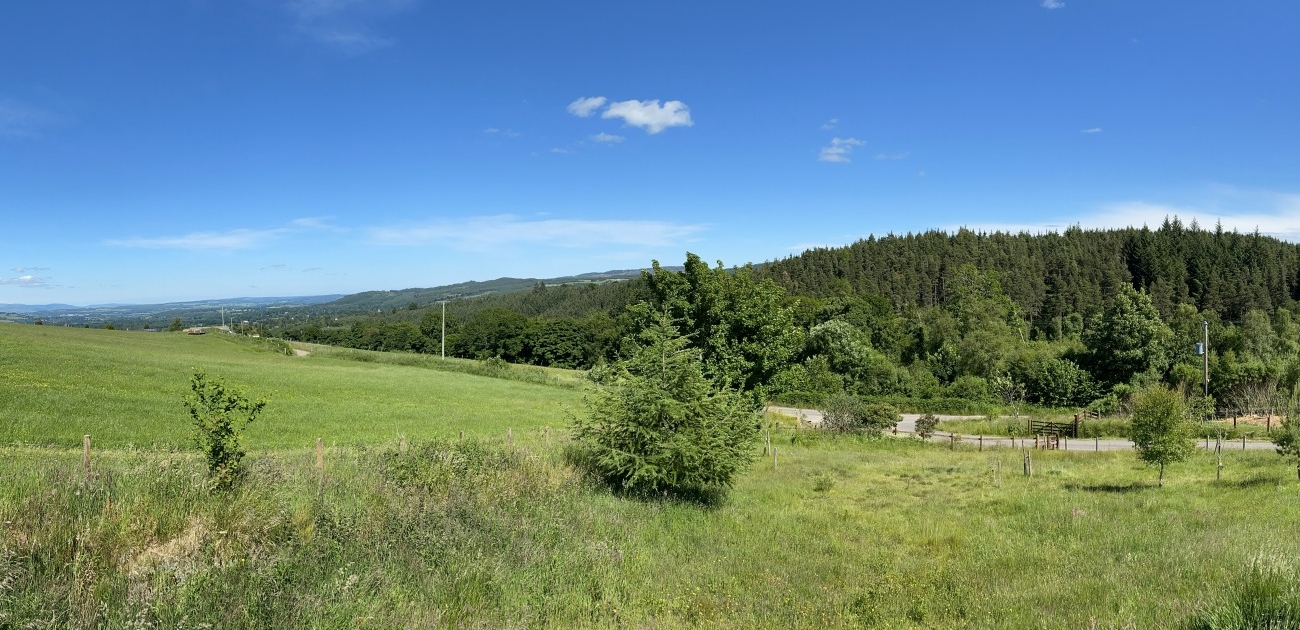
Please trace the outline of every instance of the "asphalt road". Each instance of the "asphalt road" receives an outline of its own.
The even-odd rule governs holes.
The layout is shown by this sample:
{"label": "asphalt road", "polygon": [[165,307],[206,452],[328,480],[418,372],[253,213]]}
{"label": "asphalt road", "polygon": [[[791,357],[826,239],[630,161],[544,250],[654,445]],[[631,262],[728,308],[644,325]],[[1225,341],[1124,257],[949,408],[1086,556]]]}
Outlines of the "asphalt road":
{"label": "asphalt road", "polygon": [[[1109,451],[1130,450],[1134,448],[1133,442],[1125,439],[1105,438],[1083,438],[1077,439],[1061,438],[1059,445],[1060,450],[1079,451]],[[956,441],[960,443],[993,447],[1021,448],[1034,446],[1035,439],[966,435],[956,435]],[[814,426],[819,426],[824,418],[819,410],[774,406],[767,406],[767,411],[799,418]],[[1273,442],[1260,440],[1237,440],[1224,442],[1223,450],[1274,450]],[[921,414],[902,414],[902,420],[895,425],[898,433],[915,434],[915,421]],[[937,432],[931,437],[932,441],[951,443],[954,438],[952,433]],[[969,416],[938,415],[939,420],[979,419],[985,416]],[[1198,448],[1214,448],[1215,441],[1197,440]]]}

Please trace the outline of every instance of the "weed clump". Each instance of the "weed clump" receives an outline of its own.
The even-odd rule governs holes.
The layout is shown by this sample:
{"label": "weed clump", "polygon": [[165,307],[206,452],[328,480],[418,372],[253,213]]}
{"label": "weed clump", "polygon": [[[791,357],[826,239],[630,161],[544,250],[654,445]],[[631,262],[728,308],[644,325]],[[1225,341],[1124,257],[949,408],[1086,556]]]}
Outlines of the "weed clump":
{"label": "weed clump", "polygon": [[1184,626],[1188,630],[1242,630],[1257,629],[1280,630],[1300,630],[1300,572],[1292,568],[1266,562],[1257,558],[1228,595],[1215,602],[1201,607]]}

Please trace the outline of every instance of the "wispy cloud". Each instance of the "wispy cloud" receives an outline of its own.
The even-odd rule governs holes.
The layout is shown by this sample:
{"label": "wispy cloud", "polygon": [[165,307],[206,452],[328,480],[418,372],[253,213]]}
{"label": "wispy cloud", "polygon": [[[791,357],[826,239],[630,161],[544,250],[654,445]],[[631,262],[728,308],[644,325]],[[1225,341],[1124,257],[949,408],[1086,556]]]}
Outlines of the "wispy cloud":
{"label": "wispy cloud", "polygon": [[383,245],[412,246],[441,244],[467,250],[488,251],[509,245],[540,245],[565,248],[595,249],[610,246],[667,246],[681,243],[707,229],[704,224],[684,224],[651,220],[588,220],[566,219],[527,220],[511,215],[500,215],[454,219],[441,219],[419,224],[371,228],[368,235],[374,243]]}
{"label": "wispy cloud", "polygon": [[489,127],[484,129],[484,133],[490,135],[496,135],[509,138],[515,138],[520,136],[521,134],[510,129],[502,129],[494,127]]}
{"label": "wispy cloud", "polygon": [[50,271],[50,268],[42,267],[25,267],[21,266],[12,268],[11,271],[20,274],[38,273],[48,271]]}
{"label": "wispy cloud", "polygon": [[625,138],[622,136],[602,132],[590,137],[591,140],[598,143],[605,143],[607,144],[623,142]]}
{"label": "wispy cloud", "polygon": [[1044,8],[1051,10],[1056,9],[1060,9],[1065,7],[1065,3],[1061,0],[1042,0],[1041,5]]}
{"label": "wispy cloud", "polygon": [[825,130],[829,130],[833,129],[837,126],[839,122],[838,118],[832,118],[827,121],[821,125],[821,129]]}
{"label": "wispy cloud", "polygon": [[831,145],[821,148],[819,156],[819,161],[838,163],[847,163],[851,161],[850,156],[855,147],[862,146],[864,142],[852,137],[846,138],[835,137],[831,141]]}
{"label": "wispy cloud", "polygon": [[24,288],[49,288],[48,278],[35,276],[36,275],[26,274],[15,277],[0,277],[0,286],[16,286]]}
{"label": "wispy cloud", "polygon": [[595,97],[580,97],[569,104],[566,109],[569,113],[579,117],[590,117],[595,111],[604,106],[607,101],[606,97],[600,96]]}
{"label": "wispy cloud", "polygon": [[904,160],[910,157],[910,152],[890,153],[885,153],[883,152],[875,154],[874,159],[878,161],[899,161]]}
{"label": "wispy cloud", "polygon": [[50,113],[20,102],[0,97],[0,137],[32,137],[38,135],[43,128],[58,121],[59,117]]}
{"label": "wispy cloud", "polygon": [[1158,228],[1167,219],[1177,218],[1186,226],[1194,221],[1203,229],[1211,229],[1220,224],[1224,230],[1250,233],[1257,230],[1262,234],[1292,242],[1300,242],[1300,194],[1261,192],[1245,192],[1229,188],[1198,195],[1209,200],[1199,205],[1130,200],[1104,204],[1090,212],[1072,217],[1067,216],[1038,223],[975,224],[948,228],[967,227],[974,230],[1037,233],[1062,230],[1076,225],[1085,229],[1098,229],[1148,226],[1153,229]]}
{"label": "wispy cloud", "polygon": [[104,240],[104,246],[150,249],[213,250],[243,250],[260,248],[287,234],[308,231],[346,232],[343,228],[331,225],[318,218],[300,218],[292,221],[284,227],[264,229],[235,229],[224,231],[203,231],[174,236],[146,237],[136,237]]}
{"label": "wispy cloud", "polygon": [[284,229],[259,230],[243,229],[236,229],[223,232],[194,232],[177,236],[149,237],[139,237],[105,240],[104,245],[119,247],[151,249],[216,250],[234,250],[251,249],[263,246],[284,232]]}
{"label": "wispy cloud", "polygon": [[1102,132],[1102,128],[1098,127],[1089,128],[1080,130],[1080,133],[1085,134],[1098,134]]}
{"label": "wispy cloud", "polygon": [[559,154],[563,155],[572,153],[574,151],[560,147],[552,147],[549,152],[553,154]]}
{"label": "wispy cloud", "polygon": [[357,55],[392,46],[396,40],[375,33],[372,23],[404,11],[415,4],[415,0],[288,0],[286,7],[296,21],[296,28],[303,34],[318,42],[350,55]]}

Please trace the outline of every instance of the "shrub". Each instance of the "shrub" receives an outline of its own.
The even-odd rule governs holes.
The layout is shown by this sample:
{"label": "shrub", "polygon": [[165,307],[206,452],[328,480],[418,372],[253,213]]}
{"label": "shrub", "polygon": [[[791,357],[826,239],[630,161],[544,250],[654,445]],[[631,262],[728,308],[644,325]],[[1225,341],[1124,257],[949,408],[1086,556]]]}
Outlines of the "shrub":
{"label": "shrub", "polygon": [[896,407],[883,403],[875,403],[866,406],[863,410],[861,418],[861,424],[868,433],[879,436],[884,430],[894,427],[901,419],[900,413]]}
{"label": "shrub", "polygon": [[614,386],[602,388],[587,401],[588,415],[574,419],[574,436],[585,453],[573,459],[619,489],[638,494],[660,493],[699,498],[716,497],[730,487],[734,475],[751,461],[758,428],[758,409],[752,399],[709,381],[704,377],[702,359],[664,314],[639,335],[640,344],[628,359],[615,364]]}
{"label": "shrub", "polygon": [[194,428],[193,439],[205,456],[211,481],[217,489],[230,489],[241,475],[241,463],[245,454],[241,442],[241,435],[247,425],[253,422],[266,405],[265,399],[250,400],[240,390],[229,387],[219,378],[209,379],[203,371],[196,371],[191,379],[191,392],[182,399],[189,412]]}
{"label": "shrub", "polygon": [[939,419],[935,415],[927,413],[916,420],[915,429],[917,435],[924,439],[929,439],[934,433],[939,423]]}
{"label": "shrub", "polygon": [[864,406],[858,398],[848,394],[842,393],[827,397],[822,406],[823,428],[840,432],[852,431],[862,427],[865,410]]}

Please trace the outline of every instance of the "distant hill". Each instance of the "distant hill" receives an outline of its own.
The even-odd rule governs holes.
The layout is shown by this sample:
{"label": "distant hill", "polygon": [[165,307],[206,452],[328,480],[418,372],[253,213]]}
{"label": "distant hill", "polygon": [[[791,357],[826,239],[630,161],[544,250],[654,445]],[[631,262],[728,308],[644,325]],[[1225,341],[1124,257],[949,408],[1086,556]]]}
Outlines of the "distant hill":
{"label": "distant hill", "polygon": [[407,307],[413,303],[422,306],[435,302],[496,294],[512,293],[530,290],[539,285],[554,286],[581,284],[598,284],[640,277],[641,269],[585,273],[577,275],[546,279],[505,277],[487,281],[472,281],[430,288],[412,288],[390,291],[368,291],[347,296],[325,305],[327,307],[336,307],[340,313],[399,309]]}
{"label": "distant hill", "polygon": [[180,318],[186,326],[217,324],[224,318],[227,322],[258,321],[294,314],[303,317],[355,315],[408,308],[412,304],[426,306],[439,301],[523,292],[539,286],[594,285],[637,278],[641,273],[640,269],[597,272],[554,278],[501,278],[485,281],[471,281],[442,286],[385,291],[370,291],[349,295],[329,295],[282,297],[247,297],[150,304],[106,304],[83,306],[60,304],[35,305],[15,304],[0,304],[0,321],[30,322],[40,319],[51,325],[96,326],[111,322],[117,325],[162,327],[173,318]]}
{"label": "distant hill", "polygon": [[63,304],[52,304],[36,305],[18,304],[0,303],[0,313],[10,313],[19,314],[38,313],[52,311],[74,309],[79,308],[73,305]]}
{"label": "distant hill", "polygon": [[0,304],[0,312],[19,316],[2,318],[17,321],[33,321],[38,317],[48,323],[62,325],[94,325],[110,322],[116,323],[135,322],[164,325],[174,317],[179,317],[188,324],[217,323],[222,317],[223,309],[228,320],[240,314],[283,308],[297,308],[331,302],[343,296],[337,294],[331,295],[283,297],[246,297],[151,304],[105,304],[88,306]]}

